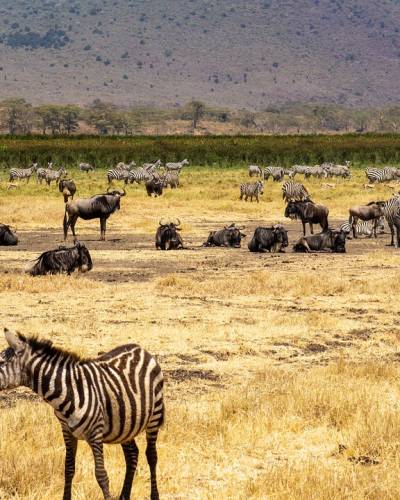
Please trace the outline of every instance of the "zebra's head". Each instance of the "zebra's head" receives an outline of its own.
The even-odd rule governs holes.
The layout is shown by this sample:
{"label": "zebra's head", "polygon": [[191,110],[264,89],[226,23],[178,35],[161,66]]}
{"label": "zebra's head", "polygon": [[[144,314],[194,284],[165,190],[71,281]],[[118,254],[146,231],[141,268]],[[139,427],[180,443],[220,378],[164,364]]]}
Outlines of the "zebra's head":
{"label": "zebra's head", "polygon": [[0,390],[11,389],[23,385],[26,379],[25,372],[26,358],[29,354],[30,349],[25,339],[18,334],[16,334],[5,328],[4,331],[6,340],[9,346],[4,351],[0,352]]}
{"label": "zebra's head", "polygon": [[262,182],[261,181],[257,181],[257,188],[259,193],[262,194],[263,194],[264,190],[264,186]]}

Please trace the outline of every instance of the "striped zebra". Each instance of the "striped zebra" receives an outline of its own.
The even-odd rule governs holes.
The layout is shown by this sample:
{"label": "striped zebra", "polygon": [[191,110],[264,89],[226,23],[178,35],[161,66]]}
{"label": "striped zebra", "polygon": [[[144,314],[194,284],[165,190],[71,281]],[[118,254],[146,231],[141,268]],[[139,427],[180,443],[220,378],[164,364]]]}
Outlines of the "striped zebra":
{"label": "striped zebra", "polygon": [[386,167],[382,168],[366,168],[365,173],[367,178],[370,183],[379,183],[396,179],[400,177],[400,171],[393,167]]}
{"label": "striped zebra", "polygon": [[[363,221],[359,220],[355,226],[356,236],[366,236],[370,239],[374,233],[375,220]],[[378,218],[376,222],[376,229],[379,235],[384,233],[384,216]],[[339,230],[343,231],[348,235],[350,235],[352,231],[352,225],[347,221],[340,225]],[[347,236],[349,240],[351,236]]]}
{"label": "striped zebra", "polygon": [[[383,214],[388,225],[391,233],[391,241],[390,246],[396,245],[394,247],[398,248],[400,244],[400,196],[398,195],[388,200],[381,206]],[[394,228],[396,228],[396,242],[394,242]]]}
{"label": "striped zebra", "polygon": [[172,163],[166,163],[165,167],[167,171],[176,171],[180,172],[180,171],[185,165],[189,165],[189,161],[186,159],[185,159],[180,162]]}
{"label": "striped zebra", "polygon": [[168,184],[172,189],[174,188],[178,188],[180,183],[179,178],[179,171],[168,171],[160,178],[162,178],[163,184],[164,187],[168,187]]}
{"label": "striped zebra", "polygon": [[94,167],[91,164],[87,163],[80,163],[79,165],[79,169],[83,172],[89,173],[87,172],[91,171],[94,171]]}
{"label": "striped zebra", "polygon": [[248,172],[250,177],[257,176],[262,176],[262,172],[260,167],[256,165],[249,165],[248,170]]}
{"label": "striped zebra", "polygon": [[263,169],[263,176],[264,180],[268,181],[269,177],[272,177],[273,181],[280,181],[282,180],[284,176],[284,172],[283,168],[279,167],[269,166]]}
{"label": "striped zebra", "polygon": [[139,184],[142,182],[145,182],[151,179],[155,174],[149,171],[142,167],[139,167],[135,169],[130,171],[129,171],[127,175],[124,180],[125,180],[125,184],[131,183],[132,184],[135,182]]}
{"label": "striped zebra", "polygon": [[59,168],[60,169],[55,171],[53,170],[47,170],[47,171],[45,175],[45,180],[48,186],[49,185],[50,185],[53,180],[56,184],[57,184],[60,179],[62,176],[68,174],[63,166]]}
{"label": "striped zebra", "polygon": [[259,203],[259,195],[264,193],[263,192],[263,183],[260,181],[258,181],[254,183],[244,183],[240,185],[240,200],[242,200],[244,196],[246,202],[249,196],[252,203],[253,197],[257,198],[256,199],[257,203]]}
{"label": "striped zebra", "polygon": [[304,185],[300,183],[297,183],[291,180],[287,180],[289,181],[284,182],[282,186],[282,190],[283,198],[287,204],[290,201],[309,201],[310,197],[308,192]]}
{"label": "striped zebra", "polygon": [[96,358],[84,359],[70,352],[54,347],[50,341],[28,338],[5,329],[5,337],[9,347],[0,354],[0,391],[24,385],[29,387],[51,405],[60,423],[66,448],[64,493],[63,500],[70,500],[78,439],[87,441],[93,452],[96,478],[106,500],[111,500],[107,473],[104,465],[103,444],[121,444],[125,458],[126,472],[120,499],[129,499],[139,451],[135,441],[137,435],[145,430],[147,442],[146,454],[151,476],[151,500],[159,499],[156,475],[157,454],[156,443],[158,432],[164,420],[165,411],[163,397],[163,374],[156,360],[146,351],[136,344],[120,346]]}
{"label": "striped zebra", "polygon": [[15,180],[18,180],[27,179],[27,183],[29,183],[30,178],[32,175],[37,169],[37,163],[33,163],[29,168],[24,169],[12,168],[9,173],[9,182],[11,182]]}
{"label": "striped zebra", "polygon": [[129,176],[130,172],[129,170],[118,168],[114,168],[116,169],[112,169],[108,170],[107,175],[107,179],[109,184],[111,184],[114,180],[118,180],[118,181],[122,180],[126,181],[126,180]]}

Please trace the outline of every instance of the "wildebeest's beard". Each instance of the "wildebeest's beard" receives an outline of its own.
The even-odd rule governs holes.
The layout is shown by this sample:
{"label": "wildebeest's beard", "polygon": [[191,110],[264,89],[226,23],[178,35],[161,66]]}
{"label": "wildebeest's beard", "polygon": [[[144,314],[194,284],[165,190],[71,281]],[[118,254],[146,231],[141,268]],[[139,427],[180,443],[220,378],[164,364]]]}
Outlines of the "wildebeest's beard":
{"label": "wildebeest's beard", "polygon": [[11,230],[8,226],[1,224],[0,225],[0,245],[11,246],[17,245],[18,243],[18,238]]}
{"label": "wildebeest's beard", "polygon": [[93,267],[93,266],[90,254],[88,250],[85,246],[83,246],[78,249],[79,253],[79,269],[81,272],[85,272],[90,271]]}
{"label": "wildebeest's beard", "polygon": [[232,229],[234,230],[230,230],[229,238],[230,242],[230,245],[237,248],[240,248],[241,244],[241,234],[239,229]]}
{"label": "wildebeest's beard", "polygon": [[334,236],[333,252],[338,253],[344,253],[346,252],[345,247],[346,236],[343,231],[338,234]]}
{"label": "wildebeest's beard", "polygon": [[297,219],[300,214],[298,208],[293,204],[289,203],[286,207],[284,216],[293,220],[293,219]]}
{"label": "wildebeest's beard", "polygon": [[288,241],[287,232],[283,230],[280,230],[276,232],[277,236],[277,240],[281,245],[281,247],[287,247],[288,245]]}

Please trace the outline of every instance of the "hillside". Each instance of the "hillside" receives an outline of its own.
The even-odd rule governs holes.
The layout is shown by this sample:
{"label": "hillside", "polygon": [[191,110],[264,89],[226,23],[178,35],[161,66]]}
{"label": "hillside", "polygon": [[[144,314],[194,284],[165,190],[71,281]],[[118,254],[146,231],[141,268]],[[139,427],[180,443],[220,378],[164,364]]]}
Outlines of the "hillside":
{"label": "hillside", "polygon": [[317,102],[356,106],[379,106],[397,102],[400,76],[400,0],[389,0],[357,2],[340,0],[285,0],[237,1],[176,0],[165,2],[158,0],[73,1],[69,0],[2,0],[0,8],[0,99],[17,95],[34,102],[87,103],[98,97],[119,104],[179,105],[193,98],[215,105],[233,108],[261,109],[276,103],[297,102]]}

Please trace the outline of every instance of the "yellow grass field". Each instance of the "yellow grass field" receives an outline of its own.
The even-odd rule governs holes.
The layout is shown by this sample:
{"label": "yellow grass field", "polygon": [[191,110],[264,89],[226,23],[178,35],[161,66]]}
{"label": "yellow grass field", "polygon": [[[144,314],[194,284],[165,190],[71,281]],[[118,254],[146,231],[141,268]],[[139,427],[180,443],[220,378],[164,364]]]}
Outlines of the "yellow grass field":
{"label": "yellow grass field", "polygon": [[[99,222],[77,222],[77,233],[91,251],[94,267],[88,275],[29,277],[23,272],[38,254],[62,243],[63,200],[56,187],[37,186],[35,180],[8,191],[5,173],[0,182],[0,221],[17,228],[20,246],[0,249],[0,305],[2,325],[25,333],[52,339],[55,344],[90,357],[124,343],[137,342],[157,357],[166,377],[167,421],[158,439],[160,495],[162,499],[400,499],[400,325],[400,251],[386,246],[390,235],[348,242],[346,255],[292,253],[291,246],[299,235],[300,223],[285,220],[280,183],[267,182],[260,203],[239,202],[239,183],[249,180],[246,169],[188,168],[182,175],[182,187],[154,200],[147,197],[143,186],[128,186],[120,211],[109,218],[105,242],[98,242]],[[23,389],[0,393],[0,499],[44,499],[62,498],[64,449],[60,427],[50,407]],[[305,183],[313,199],[329,206],[332,226],[347,219],[349,205],[387,198],[399,187],[388,184],[365,190],[365,177],[361,169],[349,180],[310,180]],[[250,254],[246,246],[256,225],[283,222],[289,229],[290,245],[285,254]],[[73,493],[75,499],[101,499],[91,453],[86,443],[79,443]],[[154,232],[161,217],[180,218],[186,250],[162,252],[154,250]],[[200,248],[210,231],[233,221],[245,225],[247,237],[240,249]],[[125,469],[121,447],[107,446],[105,452],[112,494],[118,499]],[[106,188],[104,171],[86,175],[72,170],[80,197],[101,192]],[[141,452],[132,497],[149,498],[149,475],[142,436],[137,440]]]}

